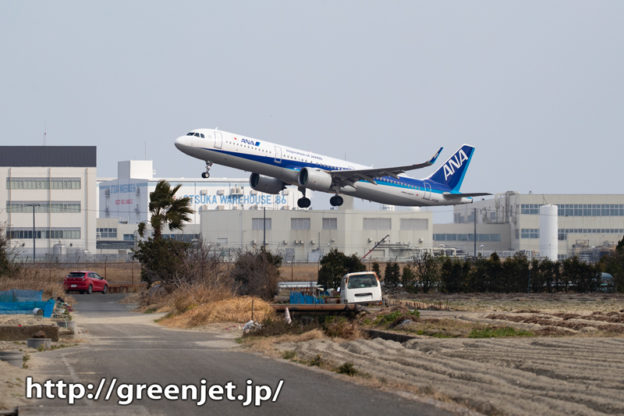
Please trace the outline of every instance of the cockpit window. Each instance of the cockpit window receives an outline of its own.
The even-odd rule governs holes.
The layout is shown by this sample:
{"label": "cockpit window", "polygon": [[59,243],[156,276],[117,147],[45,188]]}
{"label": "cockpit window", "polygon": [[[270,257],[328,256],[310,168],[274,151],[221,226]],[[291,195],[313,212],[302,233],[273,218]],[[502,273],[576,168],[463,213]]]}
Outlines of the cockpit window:
{"label": "cockpit window", "polygon": [[194,136],[195,133],[191,132],[190,132],[185,135],[189,136]]}
{"label": "cockpit window", "polygon": [[200,137],[203,138],[205,138],[205,135],[202,133],[200,133]]}

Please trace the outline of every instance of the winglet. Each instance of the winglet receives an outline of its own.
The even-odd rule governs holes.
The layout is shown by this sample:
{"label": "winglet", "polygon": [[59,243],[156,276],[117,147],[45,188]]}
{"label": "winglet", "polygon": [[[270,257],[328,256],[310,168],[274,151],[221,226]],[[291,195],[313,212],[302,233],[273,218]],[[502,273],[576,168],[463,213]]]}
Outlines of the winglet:
{"label": "winglet", "polygon": [[434,154],[434,156],[427,162],[431,165],[434,164],[441,153],[443,149],[443,147],[440,147],[436,154]]}

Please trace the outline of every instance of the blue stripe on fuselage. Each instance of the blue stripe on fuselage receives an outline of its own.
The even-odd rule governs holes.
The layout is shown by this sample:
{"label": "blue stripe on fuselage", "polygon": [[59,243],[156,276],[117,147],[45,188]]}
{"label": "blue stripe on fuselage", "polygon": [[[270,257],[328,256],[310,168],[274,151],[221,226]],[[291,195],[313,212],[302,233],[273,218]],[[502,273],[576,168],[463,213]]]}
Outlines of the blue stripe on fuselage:
{"label": "blue stripe on fuselage", "polygon": [[[276,158],[272,157],[236,152],[228,151],[220,149],[216,149],[202,148],[205,150],[222,153],[228,155],[277,167],[298,171],[305,167],[317,168],[329,171],[343,171],[349,169],[343,168],[329,169],[323,165],[308,162],[294,161],[283,158],[279,159],[280,163],[276,162]],[[380,185],[389,186],[406,189],[425,191],[424,186],[424,181],[418,179],[400,176],[398,180],[388,176],[375,178],[375,182]],[[431,187],[431,192],[438,193],[451,192],[451,189],[444,185],[429,180]],[[369,181],[361,180],[357,182],[367,182]]]}

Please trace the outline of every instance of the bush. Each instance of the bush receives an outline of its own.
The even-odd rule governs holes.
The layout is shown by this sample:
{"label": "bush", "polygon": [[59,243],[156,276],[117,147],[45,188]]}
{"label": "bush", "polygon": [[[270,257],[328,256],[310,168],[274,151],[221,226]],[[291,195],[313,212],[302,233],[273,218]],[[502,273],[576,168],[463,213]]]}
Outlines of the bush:
{"label": "bush", "polygon": [[400,282],[400,269],[398,264],[390,262],[386,264],[384,276],[384,285],[389,288],[393,288],[398,286]]}
{"label": "bush", "polygon": [[334,338],[354,339],[359,337],[360,335],[359,327],[356,321],[351,321],[343,317],[328,317],[323,323],[323,328],[327,336]]}
{"label": "bush", "polygon": [[239,295],[246,295],[257,296],[270,301],[277,293],[277,286],[279,279],[279,268],[283,259],[278,255],[274,255],[267,251],[262,250],[258,252],[247,252],[239,254],[231,273],[232,278],[238,286],[237,291]]}
{"label": "bush", "polygon": [[405,289],[409,292],[417,292],[418,288],[416,284],[416,276],[413,270],[410,265],[406,265],[403,269],[402,274],[401,281]]}
{"label": "bush", "polygon": [[10,247],[9,242],[6,237],[6,234],[4,229],[0,227],[0,276],[8,276],[16,274],[19,270],[19,266],[13,261],[15,256],[14,250]]}
{"label": "bush", "polygon": [[345,374],[351,376],[355,376],[358,372],[355,368],[353,364],[349,362],[346,362],[339,367],[338,366],[337,372],[340,374]]}
{"label": "bush", "polygon": [[320,267],[318,275],[318,283],[327,289],[332,288],[336,288],[340,286],[342,275],[349,273],[358,272],[366,270],[366,268],[357,255],[347,256],[336,249],[332,249],[329,253],[322,257],[320,261]]}
{"label": "bush", "polygon": [[149,240],[138,242],[138,249],[134,252],[134,256],[141,264],[141,280],[146,282],[150,286],[155,282],[160,281],[166,286],[173,284],[180,275],[180,271],[187,255],[188,243],[169,239],[159,239],[149,238]]}
{"label": "bush", "polygon": [[414,264],[417,272],[417,276],[424,293],[427,293],[431,289],[438,286],[440,277],[438,262],[434,257],[427,253],[420,259],[415,261]]}

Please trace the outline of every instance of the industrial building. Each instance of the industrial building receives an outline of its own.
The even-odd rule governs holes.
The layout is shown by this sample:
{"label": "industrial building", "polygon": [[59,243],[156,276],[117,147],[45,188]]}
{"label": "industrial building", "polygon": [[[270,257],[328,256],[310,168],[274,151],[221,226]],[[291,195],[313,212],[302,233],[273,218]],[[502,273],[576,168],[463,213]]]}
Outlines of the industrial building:
{"label": "industrial building", "polygon": [[149,195],[155,188],[160,179],[164,179],[172,186],[182,185],[175,196],[182,197],[191,197],[191,207],[194,211],[190,223],[199,224],[201,211],[209,210],[235,210],[260,209],[265,208],[274,210],[285,209],[291,209],[295,207],[299,192],[295,189],[286,189],[275,195],[260,193],[252,189],[249,184],[249,180],[245,178],[213,178],[209,179],[193,178],[154,178],[153,162],[149,160],[118,161],[118,177],[113,179],[98,179],[98,189],[99,218],[114,218],[123,223],[136,224],[149,221]]}
{"label": "industrial building", "polygon": [[408,260],[424,249],[432,249],[432,228],[431,213],[427,211],[413,210],[395,211],[391,210],[371,211],[355,210],[348,208],[326,210],[274,210],[202,211],[201,216],[201,237],[205,245],[225,256],[232,256],[239,250],[259,248],[264,245],[273,252],[281,254],[286,261],[305,262],[316,262],[323,255],[335,248],[349,255],[354,254],[362,257],[378,242],[388,236],[370,255],[371,259],[385,259]]}
{"label": "industrial building", "polygon": [[0,179],[1,183],[0,202],[0,222],[6,229],[6,234],[19,257],[33,256],[33,243],[36,257],[45,257],[55,254],[61,255],[70,252],[80,256],[96,252],[96,146],[0,146]]}
{"label": "industrial building", "polygon": [[433,236],[434,244],[455,248],[472,255],[475,248],[473,236],[476,222],[477,236],[477,254],[489,255],[493,251],[510,253],[521,252],[531,255],[540,255],[540,208],[547,205],[557,205],[557,248],[559,259],[576,255],[587,260],[596,260],[603,253],[611,248],[624,237],[624,194],[521,194],[509,191],[501,194],[496,194],[494,198],[477,201],[469,205],[454,206],[454,224],[438,224],[434,226]]}

